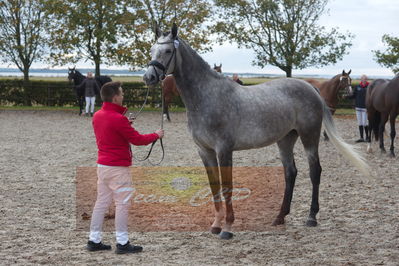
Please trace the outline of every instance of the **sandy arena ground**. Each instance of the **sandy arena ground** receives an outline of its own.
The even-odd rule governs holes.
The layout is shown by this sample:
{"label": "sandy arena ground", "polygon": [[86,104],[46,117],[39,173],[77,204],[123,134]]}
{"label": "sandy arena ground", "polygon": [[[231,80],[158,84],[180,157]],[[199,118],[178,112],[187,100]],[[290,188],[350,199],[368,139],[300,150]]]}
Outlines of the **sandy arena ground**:
{"label": "sandy arena ground", "polygon": [[[23,111],[0,111],[0,265],[53,264],[68,265],[72,264],[165,265],[179,264],[192,265],[238,264],[341,265],[399,265],[399,157],[392,159],[378,151],[366,155],[374,174],[372,180],[363,176],[340,156],[330,142],[321,141],[320,154],[323,170],[320,191],[319,227],[311,228],[304,227],[310,205],[311,185],[308,175],[308,168],[302,145],[298,141],[295,152],[298,174],[291,212],[286,219],[286,225],[276,229],[267,229],[262,232],[237,231],[233,240],[223,241],[207,232],[130,232],[131,241],[144,246],[144,253],[118,256],[113,252],[88,253],[85,249],[88,232],[76,230],[76,189],[75,178],[77,166],[95,166],[96,148],[90,118],[80,117],[71,112]],[[185,113],[172,113],[172,123],[165,123],[165,140],[166,156],[162,166],[202,166],[186,127]],[[260,149],[234,153],[234,166],[281,166],[276,145]],[[337,126],[344,139],[353,144],[358,135],[356,122],[352,119],[336,119]],[[159,124],[159,115],[155,113],[144,113],[134,125],[141,132],[153,131]],[[104,234],[104,242],[114,245],[115,241],[112,231]],[[366,149],[366,144],[356,144],[363,153]],[[134,149],[139,154],[144,154],[145,148]],[[145,166],[149,164],[136,162],[137,166]],[[155,151],[154,162],[160,153]]]}

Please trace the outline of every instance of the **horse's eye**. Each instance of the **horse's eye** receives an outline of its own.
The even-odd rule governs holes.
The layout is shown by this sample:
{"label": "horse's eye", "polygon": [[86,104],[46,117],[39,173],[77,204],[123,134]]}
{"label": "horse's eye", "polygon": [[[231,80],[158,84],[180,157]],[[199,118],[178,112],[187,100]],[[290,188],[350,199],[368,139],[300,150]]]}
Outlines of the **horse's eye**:
{"label": "horse's eye", "polygon": [[173,51],[170,50],[166,50],[166,53],[169,54]]}

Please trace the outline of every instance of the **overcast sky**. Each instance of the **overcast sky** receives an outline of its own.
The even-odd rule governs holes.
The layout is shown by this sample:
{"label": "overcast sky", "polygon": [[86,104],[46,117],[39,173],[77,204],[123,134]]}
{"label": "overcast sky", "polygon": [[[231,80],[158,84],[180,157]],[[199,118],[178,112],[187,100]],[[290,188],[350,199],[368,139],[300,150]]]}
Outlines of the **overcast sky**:
{"label": "overcast sky", "polygon": [[[334,75],[340,73],[343,69],[347,70],[352,69],[352,76],[360,75],[364,73],[370,76],[394,76],[391,71],[378,65],[373,59],[373,54],[371,50],[385,49],[381,40],[382,34],[389,34],[399,37],[399,0],[330,0],[328,6],[329,12],[323,15],[319,24],[328,27],[338,27],[341,33],[349,32],[355,35],[348,55],[335,65],[331,65],[319,68],[310,68],[302,70],[294,70],[292,75],[309,74]],[[222,63],[223,72],[256,73],[269,74],[286,74],[275,67],[270,66],[262,69],[251,65],[252,60],[256,57],[251,51],[246,49],[238,49],[235,45],[227,44],[221,45],[215,45],[213,51],[202,55],[210,65]],[[81,68],[93,66],[89,63],[82,63],[77,66]],[[46,67],[41,64],[35,64],[31,67]],[[7,65],[3,64],[0,67],[7,67]]]}
{"label": "overcast sky", "polygon": [[[352,69],[352,75],[360,75],[364,73],[371,76],[375,75],[384,76],[394,76],[391,71],[378,65],[373,59],[373,54],[371,50],[385,49],[381,40],[383,34],[389,34],[399,37],[399,0],[330,0],[328,6],[329,12],[323,15],[319,24],[328,27],[338,27],[341,33],[349,32],[355,35],[348,55],[335,65],[324,66],[319,69],[315,68],[310,68],[302,70],[294,70],[292,75],[310,74],[334,75],[340,73],[343,69],[347,70]],[[222,46],[215,46],[213,52],[203,55],[205,60],[212,65],[222,63],[224,72],[240,72],[263,73],[286,74],[275,67],[267,67],[263,69],[251,65],[252,61],[255,57],[250,50],[240,49],[233,45],[226,44]]]}

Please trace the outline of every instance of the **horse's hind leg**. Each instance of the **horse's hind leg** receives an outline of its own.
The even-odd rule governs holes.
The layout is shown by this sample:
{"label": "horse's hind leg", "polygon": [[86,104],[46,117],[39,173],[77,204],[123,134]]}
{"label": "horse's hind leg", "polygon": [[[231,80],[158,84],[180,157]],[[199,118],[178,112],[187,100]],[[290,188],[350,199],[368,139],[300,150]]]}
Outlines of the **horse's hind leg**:
{"label": "horse's hind leg", "polygon": [[274,221],[272,225],[279,225],[284,224],[285,220],[285,216],[289,214],[295,184],[295,180],[297,175],[297,170],[295,164],[293,153],[293,149],[298,137],[297,131],[293,130],[287,135],[277,143],[279,148],[281,158],[284,168],[285,183],[286,183],[283,201],[281,207],[280,212]]}
{"label": "horse's hind leg", "polygon": [[310,173],[310,177],[312,184],[312,198],[310,211],[308,219],[306,223],[307,226],[312,226],[312,227],[317,225],[317,221],[316,216],[319,211],[319,190],[320,178],[322,169],[320,165],[319,158],[318,150],[319,140],[319,134],[317,134],[317,131],[313,131],[313,134],[307,134],[301,135],[301,140],[304,146],[307,156],[309,165]]}
{"label": "horse's hind leg", "polygon": [[379,126],[379,134],[380,148],[381,152],[386,152],[384,145],[384,137],[385,125],[388,119],[388,113],[381,113],[381,120]]}
{"label": "horse's hind leg", "polygon": [[211,227],[211,232],[214,234],[218,234],[222,231],[221,227],[221,223],[224,215],[223,211],[223,207],[221,197],[221,187],[219,175],[218,164],[216,154],[213,150],[209,150],[204,148],[199,148],[199,154],[201,158],[206,169],[211,190],[213,197],[214,204],[215,208],[215,218],[213,223]]}
{"label": "horse's hind leg", "polygon": [[390,135],[391,139],[390,154],[392,157],[395,157],[394,148],[394,140],[396,135],[395,122],[397,114],[395,113],[391,113],[390,116],[390,121],[391,131]]}

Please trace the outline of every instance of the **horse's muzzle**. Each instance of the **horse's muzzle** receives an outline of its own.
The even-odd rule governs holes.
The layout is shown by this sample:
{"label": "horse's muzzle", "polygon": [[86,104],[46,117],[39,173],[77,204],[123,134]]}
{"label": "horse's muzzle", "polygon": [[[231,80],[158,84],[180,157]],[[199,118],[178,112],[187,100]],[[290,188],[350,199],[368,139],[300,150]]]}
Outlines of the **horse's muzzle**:
{"label": "horse's muzzle", "polygon": [[147,86],[148,85],[154,85],[158,83],[159,81],[158,75],[157,74],[154,70],[150,69],[144,74],[143,79]]}

